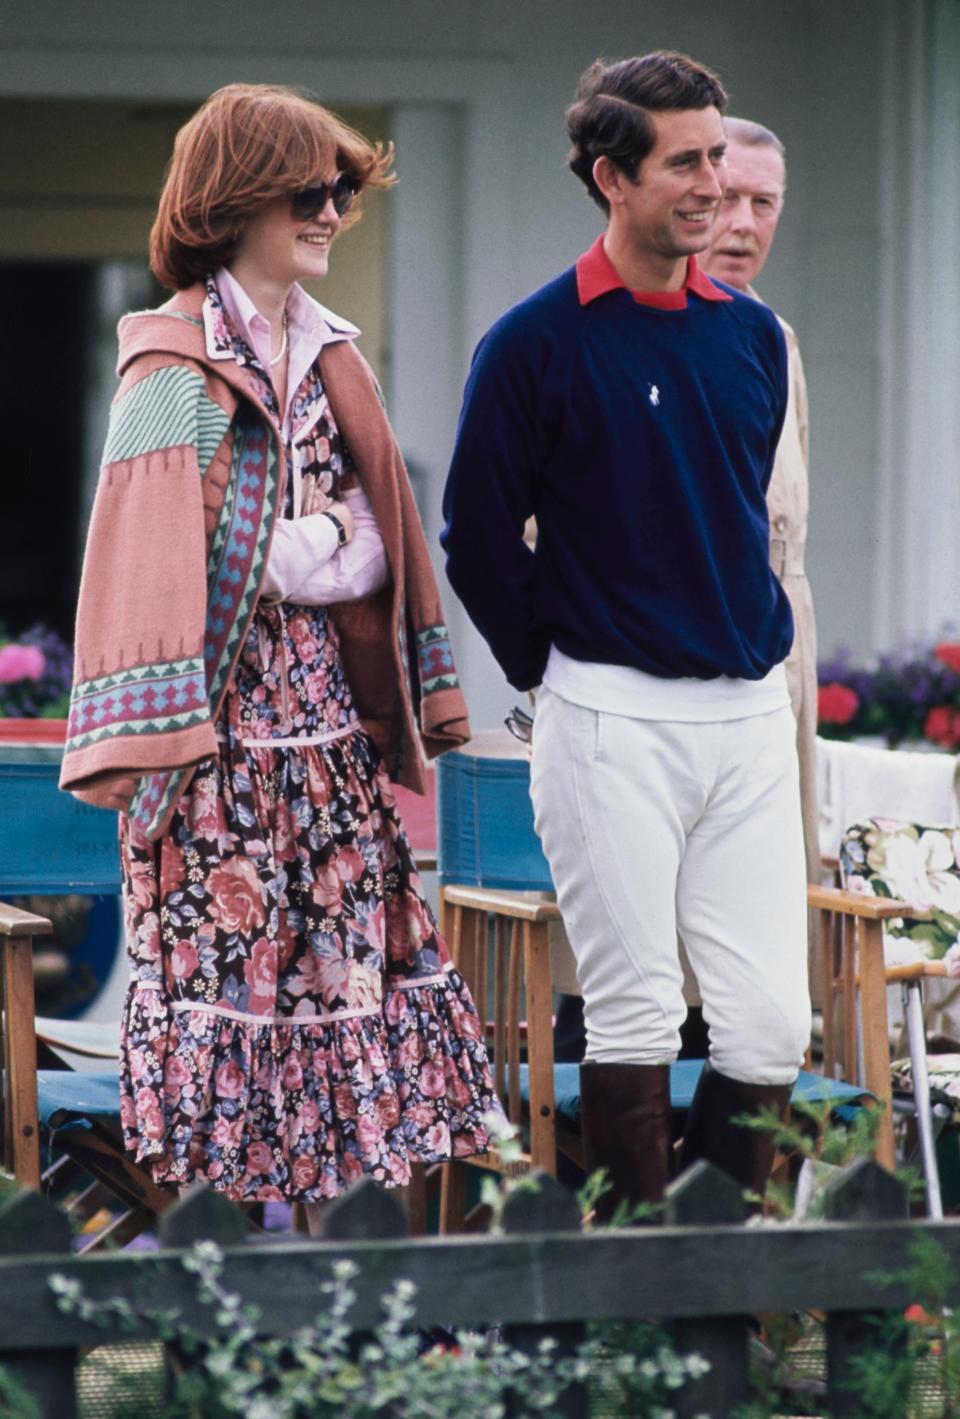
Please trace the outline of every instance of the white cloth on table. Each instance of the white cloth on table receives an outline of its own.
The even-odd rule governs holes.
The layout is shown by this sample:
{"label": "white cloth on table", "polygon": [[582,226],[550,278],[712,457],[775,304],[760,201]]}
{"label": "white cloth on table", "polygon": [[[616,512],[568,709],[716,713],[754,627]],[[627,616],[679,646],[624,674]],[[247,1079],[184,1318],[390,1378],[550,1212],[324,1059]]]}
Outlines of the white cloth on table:
{"label": "white cloth on table", "polygon": [[838,858],[843,835],[847,828],[870,817],[884,817],[930,825],[960,825],[960,804],[957,791],[958,756],[943,753],[894,750],[816,738],[820,852],[825,858]]}

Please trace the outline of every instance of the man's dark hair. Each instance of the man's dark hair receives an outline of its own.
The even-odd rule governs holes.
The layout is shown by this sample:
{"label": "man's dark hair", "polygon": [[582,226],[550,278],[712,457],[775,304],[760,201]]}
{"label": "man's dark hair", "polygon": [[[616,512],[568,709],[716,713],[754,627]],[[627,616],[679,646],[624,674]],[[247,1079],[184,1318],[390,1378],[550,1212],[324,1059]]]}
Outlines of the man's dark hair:
{"label": "man's dark hair", "polygon": [[717,75],[682,53],[658,50],[649,54],[611,63],[598,58],[580,77],[574,102],[565,112],[566,127],[572,146],[567,159],[569,167],[584,183],[590,196],[607,213],[610,207],[594,180],[592,169],[597,157],[606,156],[631,179],[655,143],[655,131],[648,115],[652,111],[703,109],[714,105],[722,114],[728,98]]}

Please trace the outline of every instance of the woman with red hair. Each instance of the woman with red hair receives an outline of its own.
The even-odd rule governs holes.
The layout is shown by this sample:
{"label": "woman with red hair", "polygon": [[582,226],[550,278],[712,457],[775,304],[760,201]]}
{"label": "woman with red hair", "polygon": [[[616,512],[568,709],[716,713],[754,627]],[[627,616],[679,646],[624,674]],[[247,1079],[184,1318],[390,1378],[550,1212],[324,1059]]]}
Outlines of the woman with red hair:
{"label": "woman with red hair", "polygon": [[353,344],[357,329],[307,296],[299,281],[325,276],[334,238],[357,217],[362,190],[391,184],[392,150],[371,144],[310,98],[276,86],[233,85],[217,91],[179,133],[151,237],[151,268],[176,294],[162,307],[121,320],[119,375],[85,561],[78,613],[76,675],[61,785],[88,802],[119,810],[126,931],[133,971],[122,1036],[122,1115],[127,1145],[162,1183],[183,1185],[201,1177],[236,1201],[331,1199],[364,1173],[389,1186],[408,1182],[411,1163],[471,1154],[486,1147],[484,1113],[497,1107],[476,1012],[425,902],[389,780],[424,791],[423,761],[470,736],[432,571],[408,481],[370,371]]}

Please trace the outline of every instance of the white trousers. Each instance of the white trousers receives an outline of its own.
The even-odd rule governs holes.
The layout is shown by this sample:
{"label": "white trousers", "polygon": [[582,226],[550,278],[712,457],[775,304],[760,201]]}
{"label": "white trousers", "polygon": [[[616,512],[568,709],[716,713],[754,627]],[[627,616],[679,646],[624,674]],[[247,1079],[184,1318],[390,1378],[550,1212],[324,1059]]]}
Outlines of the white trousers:
{"label": "white trousers", "polygon": [[805,867],[793,714],[789,708],[740,720],[704,723],[650,721],[602,713],[567,702],[544,687],[538,692],[530,783],[536,821],[576,960],[584,1001],[588,1060],[601,1063],[669,1064],[679,1052],[679,1030],[686,1014],[676,940],[682,939],[699,982],[714,1068],[732,1079],[757,1084],[789,1084],[796,1076],[810,1035]]}

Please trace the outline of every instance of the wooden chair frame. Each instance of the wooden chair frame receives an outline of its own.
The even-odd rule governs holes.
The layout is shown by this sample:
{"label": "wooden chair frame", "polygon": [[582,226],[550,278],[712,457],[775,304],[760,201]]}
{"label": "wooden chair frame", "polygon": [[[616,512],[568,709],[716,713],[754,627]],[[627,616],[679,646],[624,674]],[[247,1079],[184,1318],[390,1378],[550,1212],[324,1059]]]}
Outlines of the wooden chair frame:
{"label": "wooden chair frame", "polygon": [[884,922],[907,915],[915,920],[930,920],[931,912],[900,900],[852,893],[835,888],[810,888],[808,892],[810,904],[820,912],[819,947],[822,979],[830,986],[825,998],[823,1016],[824,1072],[834,1078],[840,1062],[844,1078],[854,1080],[862,1075],[862,1082],[883,1104],[884,1113],[878,1134],[875,1158],[888,1168],[894,1168],[893,1094],[886,989],[897,982],[905,986],[914,1080],[914,1099],[926,1187],[927,1205],[930,1216],[940,1218],[942,1213],[925,1046],[920,986],[924,978],[942,978],[948,974],[944,962],[923,960],[899,966],[887,966],[884,955]]}
{"label": "wooden chair frame", "polygon": [[0,1093],[0,1171],[26,1186],[40,1189],[41,1179],[36,1067],[37,1049],[34,1027],[35,1003],[33,968],[33,937],[52,934],[52,924],[46,919],[0,903],[0,1041],[2,1045],[3,1084]]}
{"label": "wooden chair frame", "polygon": [[[0,903],[0,1036],[2,1040],[3,1086],[0,1095],[0,1171],[24,1186],[39,1190],[59,1175],[64,1165],[63,1159],[44,1172],[41,1165],[37,1078],[38,1047],[33,970],[33,937],[52,934],[50,920]],[[80,1249],[86,1251],[107,1245],[124,1245],[177,1200],[176,1190],[156,1185],[148,1170],[138,1166],[124,1150],[121,1138],[99,1120],[91,1119],[88,1127],[61,1130],[58,1141],[70,1166],[95,1180],[82,1191],[71,1210],[81,1220],[106,1198],[120,1201],[124,1210]]]}
{"label": "wooden chair frame", "polygon": [[[456,964],[474,996],[481,1019],[485,1019],[488,999],[493,1003],[488,1035],[494,1081],[509,1120],[520,1130],[525,1119],[520,1084],[521,1053],[526,1052],[528,1071],[528,1117],[529,1143],[517,1161],[505,1163],[498,1148],[444,1166],[441,1193],[440,1231],[444,1233],[460,1229],[470,1221],[465,1216],[466,1165],[516,1176],[538,1168],[555,1177],[557,1134],[553,1070],[553,997],[548,930],[550,922],[561,920],[558,906],[537,893],[445,885],[441,890],[441,926]],[[488,960],[490,918],[493,922],[492,960]],[[521,1001],[525,1008],[525,1020],[521,1020]]]}
{"label": "wooden chair frame", "polygon": [[[445,884],[440,893],[441,924],[454,961],[468,983],[483,1018],[488,1001],[490,921],[493,917],[492,1016],[488,1026],[495,1083],[510,1121],[520,1128],[524,1121],[519,1071],[521,1049],[525,1046],[529,1066],[528,1145],[517,1162],[505,1166],[497,1149],[444,1167],[441,1201],[441,1232],[455,1231],[470,1223],[464,1214],[466,1169],[462,1164],[517,1175],[538,1167],[555,1176],[557,1145],[575,1154],[580,1150],[558,1131],[553,1082],[552,992],[548,924],[561,919],[557,903],[544,900],[542,894]],[[941,962],[888,970],[883,953],[883,922],[906,913],[921,915],[903,902],[810,885],[807,905],[819,914],[819,946],[824,987],[824,1073],[859,1083],[874,1096],[881,1112],[874,1153],[875,1161],[892,1170],[895,1164],[891,1070],[886,989],[889,982],[919,974],[944,975]],[[521,1030],[520,1005],[524,983],[526,991],[526,1031]]]}

